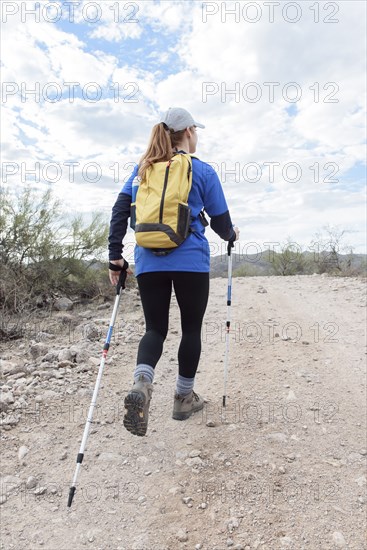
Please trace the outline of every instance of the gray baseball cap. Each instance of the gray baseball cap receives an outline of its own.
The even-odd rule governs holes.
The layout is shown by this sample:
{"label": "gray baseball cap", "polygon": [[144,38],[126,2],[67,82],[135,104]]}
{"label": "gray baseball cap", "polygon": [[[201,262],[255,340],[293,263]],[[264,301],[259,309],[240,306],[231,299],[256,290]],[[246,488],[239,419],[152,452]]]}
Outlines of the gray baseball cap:
{"label": "gray baseball cap", "polygon": [[183,130],[189,127],[194,126],[201,128],[206,128],[203,124],[196,122],[188,111],[182,108],[169,108],[163,116],[161,122],[165,123],[168,127],[170,129],[176,132],[177,131]]}

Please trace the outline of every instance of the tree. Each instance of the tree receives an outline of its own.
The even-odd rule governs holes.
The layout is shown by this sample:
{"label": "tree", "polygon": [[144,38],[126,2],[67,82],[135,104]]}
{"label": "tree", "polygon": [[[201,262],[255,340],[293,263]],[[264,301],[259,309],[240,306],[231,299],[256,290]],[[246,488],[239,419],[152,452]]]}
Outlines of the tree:
{"label": "tree", "polygon": [[311,242],[310,248],[314,253],[314,260],[319,273],[332,273],[341,274],[344,268],[349,266],[348,265],[344,266],[341,257],[342,252],[349,252],[346,262],[351,267],[353,256],[353,247],[350,246],[343,243],[344,237],[348,231],[341,229],[340,226],[332,226],[328,224],[321,229],[325,232],[318,231]]}
{"label": "tree", "polygon": [[305,260],[300,246],[289,237],[288,236],[286,241],[282,247],[282,252],[278,253],[274,252],[270,256],[269,261],[275,274],[284,276],[289,275],[296,275],[294,274],[304,273],[305,265]]}
{"label": "tree", "polygon": [[[87,295],[94,295],[99,292],[101,276],[99,272],[91,268],[102,256],[107,247],[108,226],[100,213],[94,213],[90,223],[85,223],[80,215],[70,219],[68,224],[66,214],[62,211],[60,201],[54,199],[49,189],[41,195],[29,186],[13,196],[6,190],[0,190],[0,308],[17,312],[32,305],[43,296],[54,295],[58,292],[69,295],[73,293],[83,293]],[[105,271],[104,276],[107,282],[107,275]]]}

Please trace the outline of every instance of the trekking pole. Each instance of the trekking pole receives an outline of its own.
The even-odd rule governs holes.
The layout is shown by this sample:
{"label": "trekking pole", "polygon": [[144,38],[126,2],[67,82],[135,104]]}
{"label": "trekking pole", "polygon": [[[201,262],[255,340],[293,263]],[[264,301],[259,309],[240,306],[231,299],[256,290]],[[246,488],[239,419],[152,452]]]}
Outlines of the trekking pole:
{"label": "trekking pole", "polygon": [[227,299],[227,317],[226,326],[225,355],[224,378],[223,407],[226,407],[226,397],[227,375],[228,367],[229,345],[230,325],[231,303],[232,276],[232,259],[231,250],[234,246],[234,241],[229,241],[227,249],[228,259],[228,276]]}
{"label": "trekking pole", "polygon": [[125,259],[123,268],[110,263],[108,268],[114,271],[121,271],[118,283],[116,287],[116,296],[113,311],[111,317],[110,323],[104,345],[101,359],[97,378],[91,402],[79,452],[77,456],[77,463],[72,483],[69,492],[67,507],[71,507],[76,488],[77,479],[84,455],[84,451],[92,422],[93,414],[97,399],[98,392],[109,347],[120,301],[121,293],[121,289],[125,289],[126,271],[129,265]]}

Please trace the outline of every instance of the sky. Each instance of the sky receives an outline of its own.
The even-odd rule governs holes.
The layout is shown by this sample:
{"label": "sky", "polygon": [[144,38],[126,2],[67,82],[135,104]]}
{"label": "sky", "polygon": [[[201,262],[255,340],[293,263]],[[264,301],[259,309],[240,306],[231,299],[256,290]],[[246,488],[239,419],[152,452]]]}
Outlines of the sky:
{"label": "sky", "polygon": [[[40,190],[51,186],[67,213],[82,212],[87,220],[92,212],[102,212],[108,222],[117,195],[147,146],[151,129],[169,107],[185,107],[206,129],[199,129],[197,156],[215,167],[223,187],[233,222],[240,228],[240,240],[236,245],[236,253],[249,254],[270,248],[280,252],[287,238],[307,251],[314,236],[325,226],[346,231],[345,244],[353,247],[355,253],[366,253],[366,5],[365,1],[311,2],[267,2],[135,1],[81,1],[1,2],[2,40],[1,79],[2,186],[13,191],[29,184]],[[224,250],[222,241],[210,229],[206,232],[213,256]],[[129,229],[124,241],[127,250],[132,250],[133,232]]]}

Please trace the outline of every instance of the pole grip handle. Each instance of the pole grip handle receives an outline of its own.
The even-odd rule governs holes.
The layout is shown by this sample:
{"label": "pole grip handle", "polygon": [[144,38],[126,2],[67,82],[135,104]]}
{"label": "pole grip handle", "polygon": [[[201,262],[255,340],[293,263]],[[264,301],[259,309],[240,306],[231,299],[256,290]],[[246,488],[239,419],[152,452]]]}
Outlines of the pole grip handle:
{"label": "pole grip handle", "polygon": [[231,240],[228,242],[227,251],[228,256],[232,255],[231,254],[231,250],[234,246],[234,240]]}
{"label": "pole grip handle", "polygon": [[109,269],[112,271],[121,271],[118,283],[116,287],[116,292],[117,296],[119,294],[121,289],[125,289],[125,284],[127,275],[126,270],[127,270],[129,266],[128,262],[124,259],[124,266],[122,267],[119,266],[111,263],[110,261],[109,264]]}

